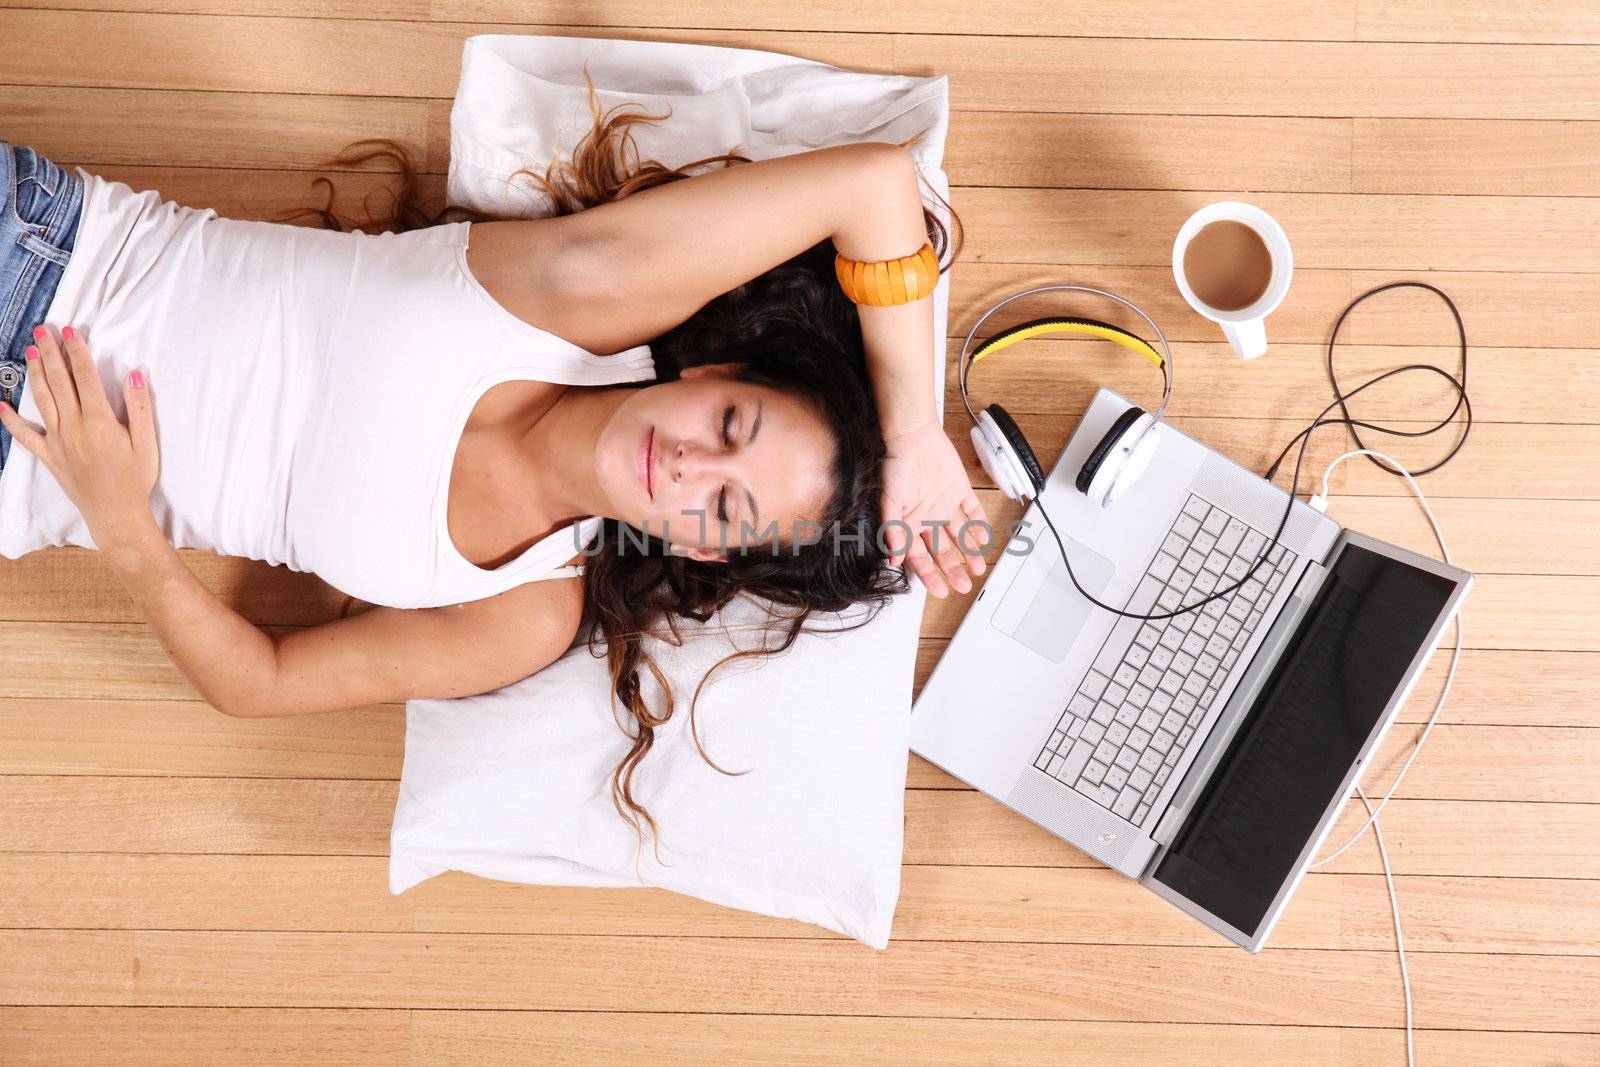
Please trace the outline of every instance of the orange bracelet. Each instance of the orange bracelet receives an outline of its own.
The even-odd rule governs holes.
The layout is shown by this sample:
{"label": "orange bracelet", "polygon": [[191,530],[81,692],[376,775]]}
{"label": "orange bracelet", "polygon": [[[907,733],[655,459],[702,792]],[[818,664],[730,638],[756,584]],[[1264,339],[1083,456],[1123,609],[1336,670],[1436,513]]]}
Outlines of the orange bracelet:
{"label": "orange bracelet", "polygon": [[932,295],[940,277],[938,260],[930,239],[916,253],[895,259],[879,261],[857,261],[838,254],[835,261],[836,275],[845,295],[855,303],[876,306],[890,306],[914,301]]}

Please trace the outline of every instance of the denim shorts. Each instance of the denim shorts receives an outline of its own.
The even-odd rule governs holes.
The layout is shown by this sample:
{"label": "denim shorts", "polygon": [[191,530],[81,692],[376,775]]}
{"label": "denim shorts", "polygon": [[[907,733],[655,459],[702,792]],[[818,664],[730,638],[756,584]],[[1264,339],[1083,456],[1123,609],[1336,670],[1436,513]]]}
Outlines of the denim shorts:
{"label": "denim shorts", "polygon": [[[24,349],[33,342],[32,329],[44,320],[74,246],[82,209],[84,191],[82,179],[45,159],[32,149],[0,142],[0,307],[0,398],[15,407],[23,393],[27,367]],[[10,432],[0,424],[0,468],[4,467],[12,442]]]}

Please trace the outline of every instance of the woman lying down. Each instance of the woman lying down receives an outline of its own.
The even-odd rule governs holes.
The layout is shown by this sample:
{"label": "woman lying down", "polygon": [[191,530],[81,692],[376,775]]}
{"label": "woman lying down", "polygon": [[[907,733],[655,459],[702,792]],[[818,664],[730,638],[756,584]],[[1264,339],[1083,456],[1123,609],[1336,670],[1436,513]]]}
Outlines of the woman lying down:
{"label": "woman lying down", "polygon": [[[933,407],[933,292],[948,234],[922,201],[914,163],[903,145],[857,143],[756,162],[729,154],[670,170],[650,160],[626,167],[629,124],[663,116],[600,115],[590,86],[595,125],[564,168],[534,176],[558,207],[547,219],[433,221],[408,203],[375,234],[223,219],[91,175],[69,174],[26,147],[0,145],[0,307],[0,554],[13,558],[52,544],[98,547],[171,657],[206,701],[231,716],[283,716],[482,693],[537,673],[584,635],[605,646],[616,696],[639,723],[635,743],[612,780],[612,795],[656,825],[631,796],[632,773],[673,708],[653,713],[640,697],[639,672],[653,669],[640,635],[666,635],[678,615],[701,621],[741,592],[785,606],[772,650],[787,648],[810,612],[880,604],[904,586],[903,563],[938,597],[983,572],[984,525],[958,550],[948,532],[987,519]],[[376,608],[298,631],[269,636],[217,599],[183,564],[174,545],[286,564]]]}

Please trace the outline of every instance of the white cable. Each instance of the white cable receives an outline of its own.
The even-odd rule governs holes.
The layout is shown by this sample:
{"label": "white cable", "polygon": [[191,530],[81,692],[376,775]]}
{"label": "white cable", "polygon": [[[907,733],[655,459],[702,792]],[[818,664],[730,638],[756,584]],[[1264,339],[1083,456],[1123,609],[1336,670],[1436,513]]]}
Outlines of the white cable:
{"label": "white cable", "polygon": [[[1388,790],[1374,809],[1358,780],[1354,789],[1369,814],[1366,822],[1338,849],[1310,865],[1312,870],[1331,861],[1355,843],[1370,825],[1376,838],[1380,861],[1390,901],[1405,1004],[1405,1030],[1408,1067],[1414,1067],[1413,1005],[1398,902],[1392,871],[1378,818],[1384,806],[1392,796],[1419,753],[1447,699],[1455,676],[1463,645],[1461,615],[1458,609],[1455,618],[1455,648],[1440,695],[1409,755]],[[1309,502],[1321,513],[1327,506],[1328,484],[1331,473],[1341,463],[1355,456],[1366,455],[1385,460],[1403,475],[1429,521],[1445,563],[1454,564],[1436,518],[1424,495],[1407,469],[1394,458],[1376,450],[1362,448],[1347,452],[1335,458],[1324,471],[1321,492]]]}
{"label": "white cable", "polygon": [[[1463,630],[1460,611],[1454,617],[1455,633],[1454,649],[1444,684],[1435,705],[1406,760],[1394,780],[1365,823],[1339,848],[1311,864],[1308,869],[1315,869],[1331,861],[1353,845],[1375,821],[1396,790],[1420,752],[1448,698],[1456,673],[1463,646]],[[1311,505],[1319,511],[1325,510],[1327,503],[1328,480],[1333,470],[1346,459],[1361,455],[1375,456],[1390,463],[1403,475],[1424,510],[1440,548],[1444,562],[1454,564],[1436,518],[1419,487],[1407,469],[1392,457],[1373,449],[1356,449],[1334,458],[1324,472],[1321,493],[1312,499]]]}
{"label": "white cable", "polygon": [[1400,915],[1393,875],[1380,825],[1376,820],[1376,813],[1358,782],[1356,791],[1372,818],[1370,822],[1376,838],[1382,868],[1390,901],[1405,1004],[1406,1051],[1408,1067],[1414,1067],[1413,1020],[1413,1010],[1412,997],[1404,946]]}

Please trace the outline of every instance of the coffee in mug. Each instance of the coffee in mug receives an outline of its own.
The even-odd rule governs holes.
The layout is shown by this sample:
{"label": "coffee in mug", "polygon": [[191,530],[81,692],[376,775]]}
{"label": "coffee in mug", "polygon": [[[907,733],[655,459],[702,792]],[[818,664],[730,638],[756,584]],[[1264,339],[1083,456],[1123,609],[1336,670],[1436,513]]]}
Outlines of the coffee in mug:
{"label": "coffee in mug", "polygon": [[1221,311],[1238,311],[1256,302],[1265,292],[1271,279],[1272,259],[1265,242],[1254,229],[1240,221],[1226,219],[1209,223],[1190,239],[1183,255],[1185,277],[1195,295],[1206,305]]}
{"label": "coffee in mug", "polygon": [[1280,224],[1257,206],[1230,200],[1202,207],[1186,220],[1174,240],[1172,259],[1174,278],[1181,295],[1196,312],[1218,324],[1230,345],[1241,359],[1254,359],[1266,352],[1265,318],[1283,301],[1292,277],[1292,251]]}

